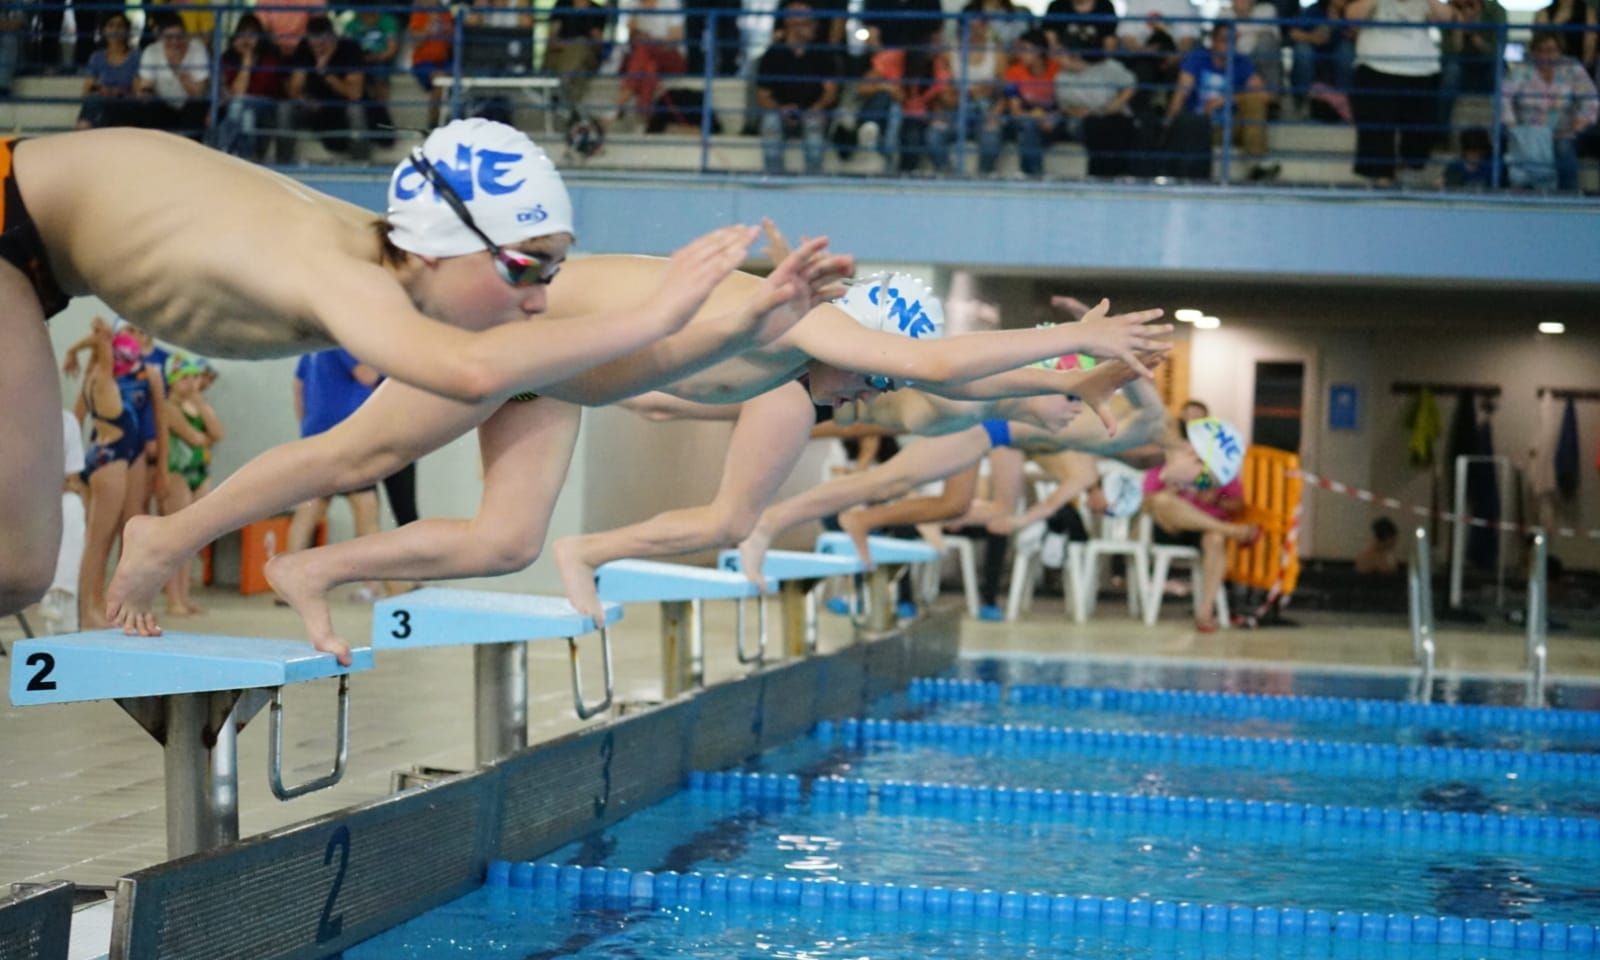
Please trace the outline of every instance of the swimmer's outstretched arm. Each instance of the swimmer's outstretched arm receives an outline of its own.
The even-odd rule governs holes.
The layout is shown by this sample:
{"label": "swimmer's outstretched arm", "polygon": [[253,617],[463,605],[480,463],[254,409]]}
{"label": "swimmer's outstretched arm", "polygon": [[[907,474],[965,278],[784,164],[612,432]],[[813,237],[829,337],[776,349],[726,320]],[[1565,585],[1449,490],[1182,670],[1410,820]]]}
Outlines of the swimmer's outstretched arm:
{"label": "swimmer's outstretched arm", "polygon": [[862,503],[903,497],[921,484],[952,475],[978,462],[992,446],[988,433],[981,428],[970,428],[962,432],[910,444],[888,461],[863,471],[835,478],[767,508],[751,533],[740,545],[742,568],[758,584],[762,558],[773,540],[789,529],[839,512]]}
{"label": "swimmer's outstretched arm", "polygon": [[[547,388],[543,393],[586,406],[603,406],[658,389],[745,352],[765,345],[788,333],[815,306],[844,293],[840,281],[854,268],[852,257],[828,254],[825,237],[812,239],[785,257],[748,301],[735,310],[715,317],[696,318],[684,329],[650,345]],[[711,419],[733,418],[729,413]]]}
{"label": "swimmer's outstretched arm", "polygon": [[386,376],[468,404],[519,391],[536,391],[646,346],[683,328],[719,283],[741,264],[755,235],[755,228],[731,227],[710,233],[674,253],[660,288],[637,307],[592,317],[520,319],[473,333],[423,316],[387,270],[379,265],[341,263],[312,278],[309,288],[313,311],[334,340]]}
{"label": "swimmer's outstretched arm", "polygon": [[1143,375],[1149,372],[1139,359],[1139,353],[1163,353],[1171,347],[1163,339],[1172,326],[1148,323],[1162,315],[1160,309],[1107,317],[1108,302],[1103,301],[1081,321],[1031,329],[984,332],[923,341],[863,327],[841,309],[831,307],[815,310],[791,333],[788,341],[815,359],[840,369],[913,381],[928,390],[1016,370],[1037,361],[1073,353],[1086,353],[1104,359],[1121,359]]}
{"label": "swimmer's outstretched arm", "polygon": [[1102,422],[1092,418],[1078,417],[1063,430],[1051,431],[1015,422],[1012,426],[1012,446],[1030,452],[1058,452],[1064,450],[1075,450],[1100,456],[1116,456],[1138,447],[1158,441],[1166,430],[1166,414],[1159,395],[1149,382],[1141,379],[1127,386],[1123,392],[1131,408],[1118,418],[1115,430],[1108,430]]}
{"label": "swimmer's outstretched arm", "polygon": [[646,521],[615,530],[562,538],[551,546],[568,598],[579,611],[593,615],[600,609],[594,581],[596,567],[612,560],[664,556],[736,544],[747,536],[763,510],[792,471],[807,443],[816,414],[806,390],[791,382],[744,403],[730,441],[719,487],[712,502],[703,506],[664,512]]}

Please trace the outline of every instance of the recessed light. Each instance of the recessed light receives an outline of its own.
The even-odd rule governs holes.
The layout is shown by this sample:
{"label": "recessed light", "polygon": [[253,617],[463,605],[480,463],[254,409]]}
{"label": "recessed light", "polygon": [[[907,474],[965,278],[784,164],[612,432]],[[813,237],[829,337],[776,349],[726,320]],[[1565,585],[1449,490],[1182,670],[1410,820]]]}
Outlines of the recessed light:
{"label": "recessed light", "polygon": [[1192,323],[1198,321],[1204,316],[1203,311],[1197,309],[1187,308],[1175,310],[1174,317],[1178,322]]}
{"label": "recessed light", "polygon": [[1195,329],[1210,330],[1220,328],[1221,323],[1220,319],[1214,316],[1201,316],[1193,322]]}
{"label": "recessed light", "polygon": [[1565,327],[1564,323],[1547,321],[1538,323],[1538,332],[1542,334],[1555,335],[1565,333]]}

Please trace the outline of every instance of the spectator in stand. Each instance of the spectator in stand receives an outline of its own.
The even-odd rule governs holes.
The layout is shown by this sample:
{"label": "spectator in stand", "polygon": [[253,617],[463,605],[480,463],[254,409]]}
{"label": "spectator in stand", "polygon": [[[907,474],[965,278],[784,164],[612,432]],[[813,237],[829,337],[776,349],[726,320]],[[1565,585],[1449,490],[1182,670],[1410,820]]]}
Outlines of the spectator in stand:
{"label": "spectator in stand", "polygon": [[943,32],[942,8],[940,0],[862,0],[860,22],[869,32],[868,46],[880,49],[900,49],[928,45],[930,35]]}
{"label": "spectator in stand", "polygon": [[1367,26],[1360,29],[1356,43],[1356,69],[1351,101],[1358,129],[1354,167],[1356,174],[1371,179],[1376,187],[1393,185],[1399,164],[1416,171],[1424,167],[1436,136],[1438,78],[1440,70],[1439,47],[1428,24],[1455,22],[1455,11],[1440,0],[1350,0],[1345,10],[1348,19],[1410,26]]}
{"label": "spectator in stand", "polygon": [[1362,575],[1391,576],[1399,571],[1400,563],[1396,551],[1398,544],[1398,528],[1388,517],[1379,517],[1371,526],[1373,538],[1356,556],[1353,564],[1355,573]]}
{"label": "spectator in stand", "polygon": [[968,92],[966,128],[960,135],[976,140],[979,146],[979,173],[986,175],[994,173],[1001,147],[1003,99],[1001,81],[1008,62],[1007,51],[1009,47],[1001,42],[995,29],[999,25],[985,0],[970,0],[964,10],[967,33],[965,76]]}
{"label": "spectator in stand", "polygon": [[1117,47],[1117,15],[1111,0],[1054,0],[1047,9],[1044,29],[1053,50],[1062,50],[1081,55],[1087,51],[1114,51]]}
{"label": "spectator in stand", "polygon": [[27,25],[27,19],[20,10],[12,6],[0,10],[0,97],[10,97],[22,50],[24,33]]}
{"label": "spectator in stand", "polygon": [[1501,114],[1507,127],[1507,174],[1513,186],[1569,192],[1578,189],[1578,137],[1595,125],[1600,108],[1595,84],[1578,61],[1563,54],[1560,39],[1553,33],[1536,33],[1529,47],[1530,61],[1516,66],[1503,82]]}
{"label": "spectator in stand", "polygon": [[879,144],[889,167],[893,169],[897,155],[899,173],[915,172],[926,154],[937,172],[948,170],[952,116],[957,100],[948,57],[939,44],[940,32],[933,32],[921,44],[903,48],[884,48],[875,54],[859,88],[863,101],[860,113],[864,142],[873,136],[864,131],[881,126],[893,130],[898,126],[898,136],[885,136]]}
{"label": "spectator in stand", "polygon": [[[216,13],[211,9],[212,4],[206,0],[145,0],[146,13],[152,13],[165,7],[172,8],[172,12],[176,13],[189,35],[204,44],[209,49],[216,24]],[[74,2],[74,10],[78,10],[79,4]]]}
{"label": "spectator in stand", "polygon": [[[247,13],[241,16],[221,59],[223,108],[220,114],[216,146],[225,152],[257,162],[265,161],[269,140],[268,131],[279,132],[282,127],[281,110],[287,67],[277,48],[266,35],[261,21],[253,14]],[[279,144],[291,142],[284,137]]]}
{"label": "spectator in stand", "polygon": [[122,12],[112,12],[100,22],[104,45],[89,56],[84,85],[84,102],[77,120],[77,129],[114,126],[137,126],[139,119],[134,95],[139,73],[139,53],[130,45],[130,22]]}
{"label": "spectator in stand", "polygon": [[[1269,107],[1282,90],[1282,42],[1279,26],[1269,23],[1246,22],[1235,25],[1235,52],[1249,58],[1269,95]],[[1217,13],[1219,20],[1228,19],[1244,21],[1271,20],[1277,18],[1277,10],[1272,0],[1230,0],[1230,4]]]}
{"label": "spectator in stand", "polygon": [[785,141],[796,138],[801,139],[806,174],[821,174],[830,112],[838,98],[838,61],[833,54],[813,44],[817,27],[808,2],[792,0],[784,5],[773,43],[760,59],[756,70],[757,100],[762,113],[761,133],[765,172],[769,174],[784,174]]}
{"label": "spectator in stand", "polygon": [[1459,156],[1447,166],[1444,175],[1444,183],[1447,188],[1488,190],[1492,185],[1492,142],[1488,131],[1480,126],[1464,129],[1460,135]]}
{"label": "spectator in stand", "polygon": [[1020,169],[1025,176],[1042,178],[1045,148],[1056,133],[1059,119],[1055,97],[1055,81],[1060,67],[1048,54],[1048,39],[1043,31],[1033,30],[1023,35],[1014,48],[1014,59],[1003,75],[1004,88],[1001,112],[1005,136],[1018,142]]}
{"label": "spectator in stand", "polygon": [[1483,95],[1493,91],[1502,56],[1499,45],[1501,30],[1507,22],[1507,13],[1498,0],[1448,0],[1461,24],[1482,24],[1484,29],[1452,29],[1443,31],[1441,38],[1441,66],[1437,121],[1442,139],[1448,138],[1453,129],[1453,112],[1460,92]]}
{"label": "spectator in stand", "polygon": [[304,38],[290,59],[287,89],[294,129],[316,131],[325,148],[336,153],[348,153],[354,161],[363,162],[369,158],[370,142],[365,135],[365,113],[361,105],[364,89],[363,56],[354,41],[337,36],[328,17],[319,15],[309,20]]}
{"label": "spectator in stand", "polygon": [[189,36],[177,15],[173,11],[161,10],[152,15],[157,29],[157,41],[140,53],[137,88],[146,125],[199,139],[204,132],[208,111],[209,55],[201,42]]}
{"label": "spectator in stand", "polygon": [[635,118],[647,119],[653,110],[661,75],[681,75],[687,67],[683,46],[685,34],[684,15],[676,4],[667,5],[660,0],[629,0],[621,9],[627,16],[629,47],[624,63],[622,84],[617,103],[619,116],[625,115],[628,102],[633,101]]}
{"label": "spectator in stand", "polygon": [[1136,131],[1130,108],[1136,89],[1136,80],[1131,71],[1104,50],[1090,49],[1078,54],[1069,52],[1060,56],[1055,89],[1057,104],[1063,116],[1065,133],[1069,138],[1082,142],[1089,156],[1087,174],[1092,177],[1117,177],[1131,174],[1131,153],[1135,146]]}
{"label": "spectator in stand", "polygon": [[1249,58],[1236,52],[1229,56],[1230,34],[1236,28],[1222,21],[1212,28],[1207,49],[1192,50],[1183,60],[1178,81],[1166,113],[1170,149],[1179,156],[1177,176],[1198,180],[1211,179],[1212,143],[1230,100],[1235,138],[1253,164],[1250,175],[1253,180],[1270,180],[1279,173],[1278,165],[1266,163],[1268,92]]}
{"label": "spectator in stand", "polygon": [[591,80],[600,67],[601,51],[605,41],[608,13],[607,8],[593,0],[556,0],[549,16],[548,40],[543,64],[545,71],[556,74],[561,79],[561,98],[570,120],[576,119]]}
{"label": "spectator in stand", "polygon": [[[1312,101],[1335,93],[1346,99],[1351,86],[1353,69],[1353,42],[1348,29],[1333,26],[1331,22],[1343,19],[1345,0],[1317,0],[1312,4],[1302,9],[1297,18],[1287,26],[1285,33],[1292,50],[1291,85],[1296,106],[1303,114],[1308,113]],[[1348,101],[1342,101],[1347,112]]]}
{"label": "spectator in stand", "polygon": [[1169,90],[1177,83],[1180,60],[1197,46],[1202,33],[1199,22],[1192,19],[1198,14],[1190,0],[1129,0],[1124,15],[1118,25],[1118,37],[1125,61],[1138,79],[1140,89],[1135,98],[1134,110],[1141,113],[1154,101],[1156,90]]}
{"label": "spectator in stand", "polygon": [[275,42],[281,55],[286,59],[292,58],[308,29],[311,17],[310,8],[324,8],[327,0],[257,0],[254,11],[262,23],[267,34]]}
{"label": "spectator in stand", "polygon": [[356,44],[362,53],[365,70],[364,97],[366,129],[372,133],[373,142],[381,147],[393,146],[394,136],[388,129],[394,125],[389,107],[390,79],[400,46],[400,24],[395,16],[362,6],[345,26],[345,36]]}
{"label": "spectator in stand", "polygon": [[428,98],[427,126],[430,130],[438,125],[441,111],[443,89],[435,84],[435,76],[449,72],[452,52],[451,43],[454,28],[453,17],[444,0],[418,0],[417,6],[409,17],[408,30],[412,46],[411,65],[412,73]]}
{"label": "spectator in stand", "polygon": [[1593,0],[1554,0],[1550,5],[1536,13],[1534,19],[1535,25],[1568,28],[1557,33],[1564,55],[1580,62],[1591,74],[1600,68],[1600,19],[1600,4]]}

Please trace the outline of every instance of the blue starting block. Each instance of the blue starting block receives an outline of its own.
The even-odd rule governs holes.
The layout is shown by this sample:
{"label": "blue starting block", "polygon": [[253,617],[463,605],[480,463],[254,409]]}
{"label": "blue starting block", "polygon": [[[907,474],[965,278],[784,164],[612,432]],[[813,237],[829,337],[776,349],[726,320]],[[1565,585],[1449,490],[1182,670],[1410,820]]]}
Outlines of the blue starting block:
{"label": "blue starting block", "polygon": [[[736,604],[736,657],[741,664],[762,664],[768,651],[765,604],[758,586],[742,574],[715,569],[655,561],[630,559],[607,563],[597,570],[597,589],[602,600],[621,602],[658,602],[662,609],[662,659],[665,699],[671,699],[704,679],[704,631],[703,602],[709,600],[734,600]],[[746,599],[754,599],[757,609],[757,640],[754,654],[747,650],[744,612]],[[775,588],[773,580],[765,583],[769,591]]]}
{"label": "blue starting block", "polygon": [[[813,552],[771,550],[764,555],[762,574],[766,579],[778,582],[783,614],[786,657],[802,657],[816,651],[818,622],[816,587],[826,579],[834,577],[852,577],[858,606],[864,603],[862,575],[867,567],[852,553],[848,555],[831,555]],[[742,561],[737,550],[729,549],[719,553],[718,568],[732,572],[742,572]]]}
{"label": "blue starting block", "polygon": [[[342,778],[348,759],[348,675],[372,669],[372,650],[354,649],[352,667],[341,667],[331,654],[319,653],[303,642],[175,633],[154,637],[125,636],[119,631],[105,630],[24,640],[14,646],[11,675],[11,700],[20,707],[110,699],[115,701],[164,747],[168,851],[174,857],[211,849],[238,840],[237,733],[269,703],[269,782],[276,797],[285,800],[331,786]],[[294,787],[283,784],[282,688],[288,684],[338,677],[337,757],[330,773]]]}
{"label": "blue starting block", "polygon": [[[474,646],[476,697],[476,754],[479,764],[496,761],[527,746],[528,688],[526,642],[563,637],[568,644],[575,713],[583,720],[609,709],[613,700],[613,660],[608,627],[623,616],[620,604],[606,603],[604,623],[597,625],[592,618],[579,614],[565,599],[457,589],[429,588],[383,600],[374,607],[372,647],[379,651],[462,645]],[[603,671],[604,699],[594,703],[585,700],[576,637],[599,630]]]}
{"label": "blue starting block", "polygon": [[[868,545],[872,567],[868,577],[869,582],[865,594],[867,602],[855,621],[857,626],[878,634],[892,630],[896,624],[894,589],[896,584],[913,566],[938,562],[940,553],[923,541],[870,535]],[[849,535],[839,532],[822,533],[815,544],[818,553],[861,560],[857,547]]]}

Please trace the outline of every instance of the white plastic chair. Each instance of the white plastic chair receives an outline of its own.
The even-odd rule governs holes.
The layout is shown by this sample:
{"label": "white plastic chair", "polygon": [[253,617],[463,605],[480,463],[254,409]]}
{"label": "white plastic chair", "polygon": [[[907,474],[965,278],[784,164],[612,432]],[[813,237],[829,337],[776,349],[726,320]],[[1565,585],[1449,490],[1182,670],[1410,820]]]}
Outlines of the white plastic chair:
{"label": "white plastic chair", "polygon": [[1099,517],[1099,533],[1084,545],[1081,574],[1077,582],[1078,597],[1075,602],[1073,612],[1075,622],[1082,623],[1093,613],[1098,597],[1102,559],[1113,556],[1125,556],[1128,580],[1127,603],[1130,616],[1138,617],[1146,589],[1150,548],[1147,529],[1142,525],[1136,529],[1131,518],[1103,516]]}
{"label": "white plastic chair", "polygon": [[[1189,564],[1192,586],[1192,594],[1197,608],[1202,589],[1203,574],[1200,549],[1188,546],[1151,543],[1149,547],[1150,569],[1146,582],[1143,603],[1143,620],[1146,625],[1154,625],[1158,620],[1171,564],[1180,563]],[[1216,622],[1225,629],[1229,626],[1230,616],[1225,583],[1219,585],[1215,603]],[[1148,515],[1141,517],[1141,535],[1146,542],[1150,542],[1153,529],[1152,521]]]}
{"label": "white plastic chair", "polygon": [[[975,557],[975,543],[970,537],[947,534],[942,536],[945,552],[956,554],[962,581],[963,593],[968,615],[974,618],[978,616],[980,602]],[[930,584],[924,595],[938,596],[942,570],[940,564],[928,564],[927,568]]]}
{"label": "white plastic chair", "polygon": [[[1012,567],[1006,617],[1007,621],[1016,621],[1021,614],[1031,609],[1035,591],[1044,567],[1059,566],[1062,571],[1064,594],[1067,612],[1075,621],[1082,622],[1080,611],[1083,594],[1081,587],[1086,544],[1067,541],[1064,535],[1049,533],[1047,525],[1041,521],[1018,532],[1014,543],[1015,559]],[[1046,555],[1046,546],[1051,535],[1065,540],[1063,555],[1053,564]]]}

